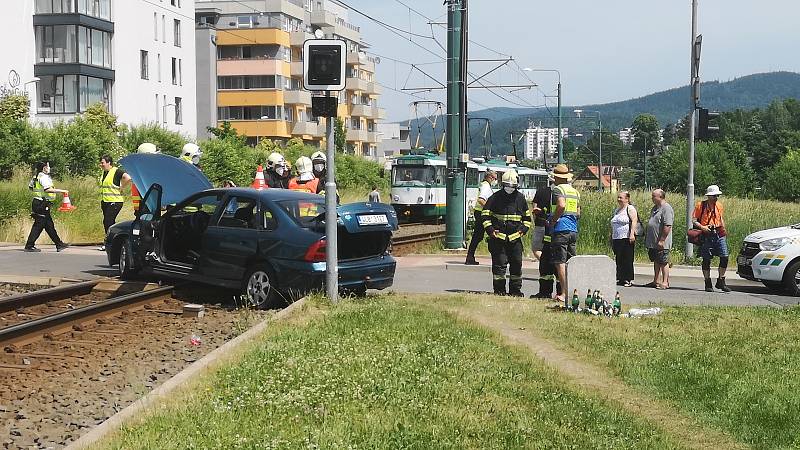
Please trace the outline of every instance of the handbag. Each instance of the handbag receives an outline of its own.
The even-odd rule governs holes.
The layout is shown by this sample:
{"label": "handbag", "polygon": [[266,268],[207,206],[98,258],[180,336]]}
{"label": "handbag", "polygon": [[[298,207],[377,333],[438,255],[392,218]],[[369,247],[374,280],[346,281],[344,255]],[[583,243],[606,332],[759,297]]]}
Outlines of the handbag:
{"label": "handbag", "polygon": [[704,240],[704,235],[702,230],[698,229],[691,229],[687,231],[687,238],[689,243],[696,245],[701,245]]}
{"label": "handbag", "polygon": [[[634,231],[634,235],[637,237],[641,237],[644,233],[644,228],[641,221],[637,221],[637,225]],[[629,204],[627,208],[626,206],[626,212],[628,216],[629,220],[629,225],[632,224],[632,219],[628,209],[630,206]]]}

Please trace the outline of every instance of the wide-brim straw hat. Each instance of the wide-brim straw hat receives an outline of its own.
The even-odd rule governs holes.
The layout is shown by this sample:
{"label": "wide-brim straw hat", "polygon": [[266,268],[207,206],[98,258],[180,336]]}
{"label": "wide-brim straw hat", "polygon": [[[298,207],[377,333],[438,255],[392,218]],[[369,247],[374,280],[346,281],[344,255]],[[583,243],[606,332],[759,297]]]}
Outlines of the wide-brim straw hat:
{"label": "wide-brim straw hat", "polygon": [[551,174],[553,178],[563,179],[568,181],[572,179],[574,175],[570,171],[566,164],[557,164],[554,168]]}
{"label": "wide-brim straw hat", "polygon": [[705,196],[718,196],[722,195],[722,193],[718,185],[709,185],[711,186],[708,186]]}

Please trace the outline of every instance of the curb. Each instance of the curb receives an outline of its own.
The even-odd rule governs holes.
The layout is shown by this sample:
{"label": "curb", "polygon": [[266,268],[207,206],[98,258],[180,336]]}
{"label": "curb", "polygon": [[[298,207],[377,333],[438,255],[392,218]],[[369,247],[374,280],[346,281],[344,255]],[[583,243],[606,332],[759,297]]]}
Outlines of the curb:
{"label": "curb", "polygon": [[284,319],[294,313],[305,305],[305,298],[302,298],[270,317],[255,325],[245,332],[224,344],[189,366],[143,397],[131,404],[88,432],[66,447],[67,450],[83,449],[96,444],[120,428],[129,420],[153,406],[194,379],[202,371],[232,358],[235,349],[253,340],[263,332],[271,322]]}

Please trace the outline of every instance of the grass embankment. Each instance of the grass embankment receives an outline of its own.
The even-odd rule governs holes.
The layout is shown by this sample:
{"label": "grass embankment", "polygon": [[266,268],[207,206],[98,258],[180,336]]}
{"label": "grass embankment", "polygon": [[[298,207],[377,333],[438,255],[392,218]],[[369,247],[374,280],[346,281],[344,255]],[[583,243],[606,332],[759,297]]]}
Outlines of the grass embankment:
{"label": "grass embankment", "polygon": [[[728,235],[727,241],[731,255],[738,255],[743,240],[747,235],[760,230],[793,224],[800,222],[800,203],[784,203],[768,200],[721,197],[725,210],[725,219]],[[581,192],[582,211],[578,244],[578,254],[606,254],[613,257],[610,241],[610,219],[617,205],[615,193]],[[667,193],[667,200],[675,210],[675,222],[673,226],[673,238],[672,261],[677,262],[684,261],[686,237],[686,196],[681,194]],[[631,195],[634,204],[645,222],[649,219],[652,203],[649,192],[633,191]],[[647,253],[643,236],[636,244],[636,260],[642,262],[648,261]],[[479,254],[489,255],[486,243],[482,242],[479,248]],[[526,241],[526,251],[530,252],[530,234]],[[703,196],[697,196],[696,201],[704,200]],[[694,263],[699,264],[699,260],[695,259]]]}
{"label": "grass embankment", "polygon": [[601,365],[635,389],[674,404],[679,410],[725,432],[739,440],[756,448],[800,448],[800,346],[800,341],[793,339],[800,319],[800,308],[783,309],[751,308],[668,308],[659,316],[633,320],[624,319],[614,320],[547,312],[542,304],[470,297],[449,297],[437,302],[436,306],[463,309],[477,314],[504,319],[516,327],[523,327],[590,361]]}
{"label": "grass embankment", "polygon": [[389,296],[357,303],[346,302],[332,308],[318,305],[324,310],[307,324],[278,323],[234,364],[198,382],[194,393],[181,395],[116,436],[108,448],[566,448],[674,448],[678,446],[655,425],[566,385],[560,377],[523,350],[498,344],[493,333],[460,321],[445,313]]}

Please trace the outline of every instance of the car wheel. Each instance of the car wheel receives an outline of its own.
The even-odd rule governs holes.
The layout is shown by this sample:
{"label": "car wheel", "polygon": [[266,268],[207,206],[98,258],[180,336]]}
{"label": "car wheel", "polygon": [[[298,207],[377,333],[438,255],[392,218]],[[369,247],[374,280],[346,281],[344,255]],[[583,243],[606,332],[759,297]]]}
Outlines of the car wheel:
{"label": "car wheel", "polygon": [[790,264],[787,268],[784,273],[784,278],[783,283],[786,290],[789,294],[796,297],[800,296],[800,259]]}
{"label": "car wheel", "polygon": [[118,273],[120,278],[124,280],[129,279],[135,274],[132,258],[129,249],[129,241],[127,238],[123,238],[120,243],[118,266]]}
{"label": "car wheel", "polygon": [[264,264],[259,264],[252,267],[246,275],[243,281],[242,293],[245,299],[250,306],[262,308],[270,307],[275,305],[280,297],[275,282],[276,278],[271,268]]}
{"label": "car wheel", "polygon": [[776,281],[763,281],[762,279],[762,282],[766,287],[772,291],[779,293],[784,291],[784,285],[782,282]]}

